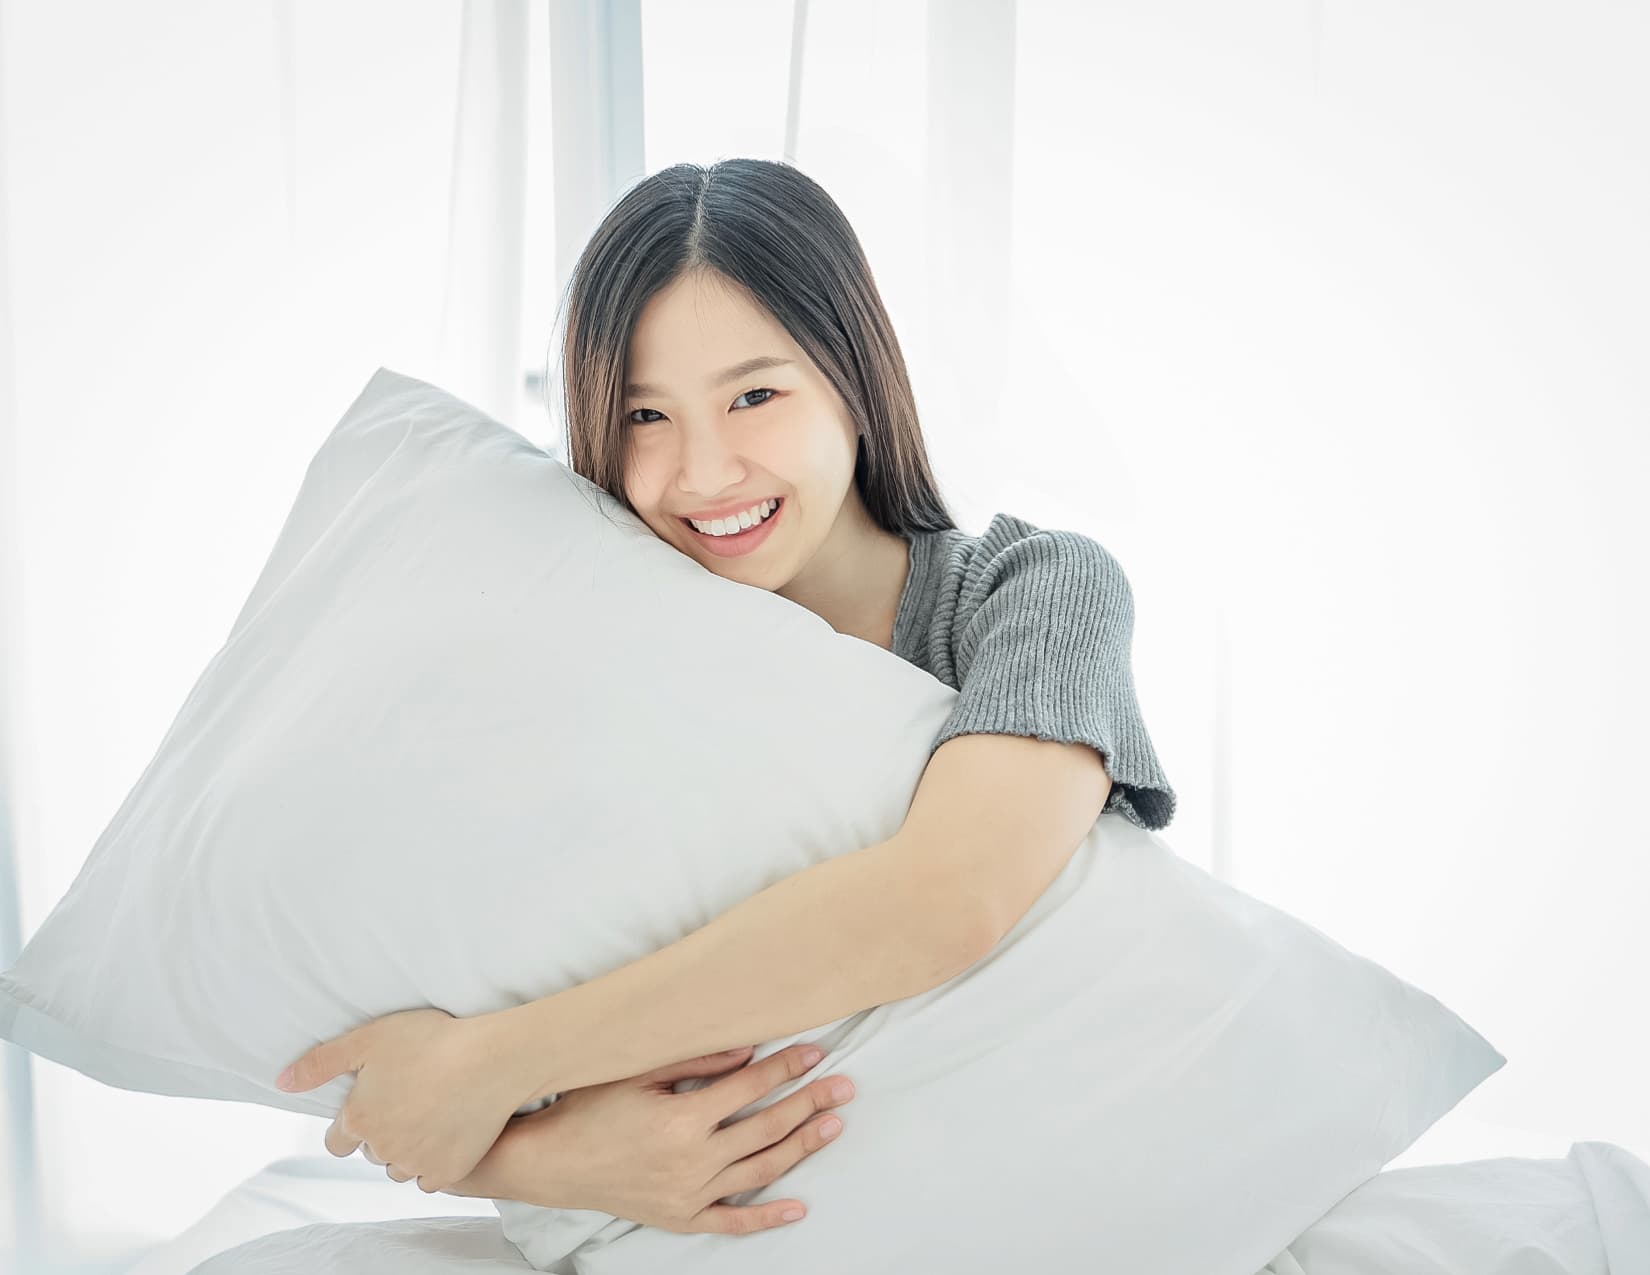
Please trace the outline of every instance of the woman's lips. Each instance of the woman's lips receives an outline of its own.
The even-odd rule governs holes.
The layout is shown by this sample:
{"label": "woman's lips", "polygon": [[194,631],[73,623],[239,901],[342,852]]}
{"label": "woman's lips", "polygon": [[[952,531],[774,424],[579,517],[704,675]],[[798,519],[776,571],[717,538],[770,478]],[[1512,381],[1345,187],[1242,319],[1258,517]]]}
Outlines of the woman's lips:
{"label": "woman's lips", "polygon": [[718,557],[738,557],[753,552],[773,534],[774,527],[784,515],[789,501],[781,497],[775,511],[760,524],[737,534],[716,537],[698,531],[685,518],[682,522],[696,542]]}

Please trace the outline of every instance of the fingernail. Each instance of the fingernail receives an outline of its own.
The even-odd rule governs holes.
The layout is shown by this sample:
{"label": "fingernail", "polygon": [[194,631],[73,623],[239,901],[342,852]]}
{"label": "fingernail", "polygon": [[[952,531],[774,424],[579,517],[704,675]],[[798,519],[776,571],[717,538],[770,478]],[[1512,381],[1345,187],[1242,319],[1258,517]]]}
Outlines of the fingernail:
{"label": "fingernail", "polygon": [[819,1062],[824,1056],[823,1050],[813,1045],[804,1049],[802,1053],[802,1060],[805,1066],[811,1067]]}
{"label": "fingernail", "polygon": [[821,1137],[827,1140],[835,1137],[840,1131],[842,1127],[841,1121],[835,1117],[831,1117],[820,1123],[820,1131]]}
{"label": "fingernail", "polygon": [[294,1068],[289,1066],[277,1078],[275,1083],[277,1088],[284,1090],[289,1090],[294,1082]]}
{"label": "fingernail", "polygon": [[792,1207],[784,1211],[781,1216],[784,1221],[791,1222],[801,1219],[804,1215],[804,1211],[799,1208]]}

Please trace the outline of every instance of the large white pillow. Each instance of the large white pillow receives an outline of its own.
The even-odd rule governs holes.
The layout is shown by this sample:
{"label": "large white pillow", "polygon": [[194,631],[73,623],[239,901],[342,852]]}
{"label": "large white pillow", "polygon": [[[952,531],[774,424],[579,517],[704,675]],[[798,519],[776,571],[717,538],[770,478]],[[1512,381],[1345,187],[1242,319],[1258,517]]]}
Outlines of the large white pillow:
{"label": "large white pillow", "polygon": [[[916,667],[772,593],[721,578],[663,542],[617,502],[512,431],[437,388],[381,368],[321,447],[250,599],[71,887],[0,982],[0,1036],[112,1085],[335,1115],[354,1077],[290,1096],[270,1087],[286,1061],[369,1018],[425,1002],[464,1016],[499,1009],[577,985],[683,937],[748,895],[823,859],[885,839],[898,830],[955,692]],[[1060,877],[989,957],[938,989],[762,1044],[758,1056],[813,1038],[858,1087],[841,1141],[741,1203],[796,1194],[811,1206],[805,1222],[748,1236],[678,1235],[592,1212],[499,1203],[507,1233],[538,1266],[576,1253],[582,1275],[945,1270],[1117,1269],[1250,1275],[1506,1061],[1446,1007],[1306,925],[1213,879],[1116,814],[1102,816]]]}

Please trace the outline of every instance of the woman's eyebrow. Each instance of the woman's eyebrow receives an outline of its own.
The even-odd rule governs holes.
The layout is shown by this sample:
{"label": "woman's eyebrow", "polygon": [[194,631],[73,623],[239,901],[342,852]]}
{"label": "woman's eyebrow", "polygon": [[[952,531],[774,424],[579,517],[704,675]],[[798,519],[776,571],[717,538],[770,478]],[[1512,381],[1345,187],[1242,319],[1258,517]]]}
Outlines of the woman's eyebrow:
{"label": "woman's eyebrow", "polygon": [[[716,388],[731,381],[745,377],[754,372],[774,367],[790,365],[795,360],[768,355],[761,355],[743,361],[728,368],[712,377],[707,383],[707,388]],[[627,385],[625,393],[633,395],[661,395],[666,392],[660,387],[645,382],[635,382]]]}

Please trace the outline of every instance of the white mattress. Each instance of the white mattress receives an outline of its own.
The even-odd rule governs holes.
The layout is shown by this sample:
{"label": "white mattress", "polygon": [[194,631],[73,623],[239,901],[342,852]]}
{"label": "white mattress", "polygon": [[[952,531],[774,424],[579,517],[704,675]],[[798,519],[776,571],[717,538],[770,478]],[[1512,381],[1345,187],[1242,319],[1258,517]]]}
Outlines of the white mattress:
{"label": "white mattress", "polygon": [[[1450,1114],[1381,1173],[1352,1192],[1256,1275],[1645,1275],[1650,1272],[1650,1165],[1627,1149],[1605,1142],[1573,1142]],[[504,1236],[491,1201],[424,1193],[411,1183],[396,1183],[359,1155],[344,1159],[321,1155],[280,1159],[240,1185],[188,1230],[144,1256],[125,1275],[352,1275],[383,1270],[406,1275],[520,1275],[534,1270]]]}

